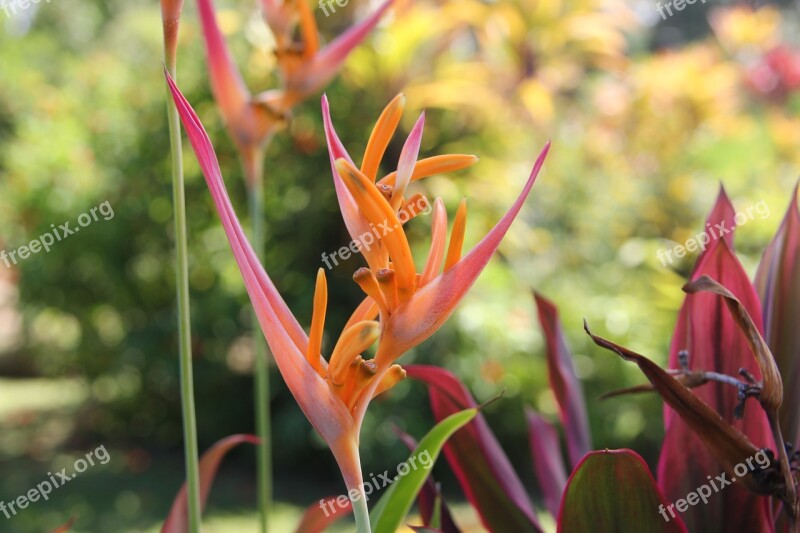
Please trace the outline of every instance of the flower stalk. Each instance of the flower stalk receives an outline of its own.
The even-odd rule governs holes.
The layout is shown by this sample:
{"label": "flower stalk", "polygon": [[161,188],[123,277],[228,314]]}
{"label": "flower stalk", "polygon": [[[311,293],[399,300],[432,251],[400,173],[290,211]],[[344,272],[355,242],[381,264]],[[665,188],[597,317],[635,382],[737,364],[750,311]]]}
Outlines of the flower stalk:
{"label": "flower stalk", "polygon": [[[193,533],[199,532],[201,516],[199,462],[194,394],[188,273],[188,255],[185,198],[180,119],[167,84],[167,110],[171,157],[175,234],[176,279],[179,343],[179,359],[182,415],[187,484],[187,506],[189,530]],[[176,77],[177,49],[177,37],[182,1],[164,0],[162,4],[162,16],[164,32],[164,57],[165,67],[172,77]]]}
{"label": "flower stalk", "polygon": [[[252,335],[255,364],[255,402],[256,432],[261,442],[256,449],[257,465],[258,506],[262,533],[269,531],[269,516],[272,506],[273,493],[272,486],[272,456],[271,441],[270,384],[269,354],[263,333],[258,325],[258,318],[253,310],[252,315]],[[263,265],[265,244],[263,199],[264,189],[264,148],[260,147],[250,151],[249,156],[242,158],[245,176],[248,184],[247,190],[252,240],[257,258]]]}

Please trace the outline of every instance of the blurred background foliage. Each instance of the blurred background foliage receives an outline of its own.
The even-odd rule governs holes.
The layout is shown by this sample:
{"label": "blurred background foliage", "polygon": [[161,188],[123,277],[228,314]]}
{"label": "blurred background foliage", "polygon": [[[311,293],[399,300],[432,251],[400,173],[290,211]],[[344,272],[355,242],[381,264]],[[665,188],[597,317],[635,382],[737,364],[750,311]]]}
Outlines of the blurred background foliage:
{"label": "blurred background foliage", "polygon": [[[427,179],[416,186],[430,196],[442,196],[452,216],[462,196],[470,202],[466,246],[474,244],[512,203],[544,141],[552,138],[553,148],[531,198],[487,270],[445,328],[403,361],[433,363],[455,371],[481,402],[505,389],[504,399],[487,408],[486,417],[534,495],[522,405],[555,415],[555,402],[547,386],[542,340],[531,296],[534,289],[556,301],[586,389],[595,447],[632,447],[654,463],[662,433],[659,400],[647,397],[594,401],[602,392],[642,382],[638,370],[589,344],[580,326],[584,316],[596,330],[663,363],[692,255],[665,267],[655,255],[700,232],[721,182],[741,211],[764,200],[771,212],[747,222],[735,234],[740,257],[750,272],[781,219],[800,168],[800,60],[797,11],[788,3],[752,7],[698,2],[663,20],[652,1],[594,0],[398,1],[396,11],[357,52],[328,92],[336,129],[357,161],[381,108],[399,91],[409,98],[401,130],[407,133],[420,110],[428,111],[422,154],[476,153],[482,161],[467,172]],[[0,18],[0,247],[8,251],[108,200],[115,213],[12,268],[0,267],[0,499],[9,500],[35,484],[55,465],[102,443],[112,451],[111,464],[86,473],[46,504],[1,526],[1,530],[39,531],[79,514],[79,531],[138,531],[159,525],[183,476],[175,323],[171,205],[159,10],[155,2],[111,0],[51,0]],[[186,152],[196,390],[201,450],[230,433],[252,432],[252,352],[248,336],[249,308],[243,286],[192,152]],[[267,269],[303,325],[310,321],[314,276],[323,252],[331,252],[349,241],[337,208],[316,98],[297,108],[289,128],[275,138],[267,157]],[[274,372],[273,388],[277,497],[288,504],[302,507],[340,490],[338,469]],[[184,12],[179,57],[179,83],[209,130],[237,209],[245,219],[244,179],[210,94],[195,8],[190,0]],[[394,423],[419,437],[432,425],[424,387],[406,382],[370,410],[361,439],[366,473],[393,468],[406,454],[391,430]],[[253,1],[216,0],[221,23],[251,89],[275,87],[273,41]],[[252,512],[254,482],[252,450],[241,450],[227,465],[212,499],[212,517]],[[327,335],[334,339],[361,296],[350,277],[361,261],[353,258],[329,273],[331,304]],[[316,12],[323,34],[329,39],[374,7],[354,0],[328,17]],[[413,222],[414,247],[422,257],[429,244],[429,218]],[[383,170],[393,170],[404,138],[399,134],[390,147]],[[438,476],[452,489],[446,470],[437,466]]]}

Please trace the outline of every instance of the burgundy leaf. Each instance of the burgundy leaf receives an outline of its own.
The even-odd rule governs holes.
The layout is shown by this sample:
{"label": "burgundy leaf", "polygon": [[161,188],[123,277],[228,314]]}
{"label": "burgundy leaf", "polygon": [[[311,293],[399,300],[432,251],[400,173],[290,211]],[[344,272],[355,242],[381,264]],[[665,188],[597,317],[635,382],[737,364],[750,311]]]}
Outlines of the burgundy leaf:
{"label": "burgundy leaf", "polygon": [[798,189],[796,185],[786,215],[774,238],[765,251],[758,269],[755,282],[763,307],[766,340],[775,358],[784,383],[784,400],[780,412],[782,430],[787,441],[800,444],[800,359],[800,328],[797,321],[800,316],[800,215],[797,198]]}
{"label": "burgundy leaf", "polygon": [[[737,376],[740,368],[746,368],[760,381],[761,375],[746,338],[725,307],[725,303],[712,293],[687,294],[680,311],[670,347],[669,367],[680,367],[679,352],[689,350],[689,368]],[[723,465],[703,446],[700,439],[666,404],[664,408],[665,434],[658,466],[658,483],[665,496],[674,501],[706,481],[708,475],[715,476],[724,471]],[[684,520],[691,531],[732,530],[773,531],[767,501],[738,485],[730,487],[703,507],[691,507],[684,516]],[[728,234],[722,239],[712,240],[695,265],[691,281],[707,275],[727,287],[740,302],[761,332],[762,326],[760,303],[744,269],[731,250],[732,235]],[[696,395],[746,436],[758,447],[775,447],[766,415],[755,400],[747,404],[743,419],[735,420],[732,414],[738,401],[736,388],[715,381],[695,389]],[[722,190],[705,229],[720,234],[720,227],[729,228],[733,208]]]}
{"label": "burgundy leaf", "polygon": [[589,532],[618,533],[638,532],[659,533],[686,533],[686,528],[681,520],[681,514],[675,513],[674,519],[668,512],[667,508],[669,504],[659,490],[646,464],[632,449],[595,451],[587,454],[569,478],[559,515],[558,533]]}
{"label": "burgundy leaf", "polygon": [[[491,532],[537,532],[541,531],[532,503],[522,484],[483,416],[479,413],[474,421],[455,433],[444,447],[444,453],[469,501],[477,511],[485,527]],[[434,417],[437,422],[460,410],[476,407],[476,402],[463,384],[451,373],[441,368],[423,365],[413,365],[406,368],[409,377],[422,381],[428,385]]]}
{"label": "burgundy leaf", "polygon": [[563,491],[566,485],[567,478],[557,430],[548,422],[532,409],[526,409],[526,417],[528,422],[531,451],[535,473],[544,497],[545,505],[553,516],[557,516]]}
{"label": "burgundy leaf", "polygon": [[574,371],[571,354],[566,344],[556,306],[538,293],[534,293],[541,325],[546,341],[549,383],[558,403],[561,422],[564,429],[571,464],[573,468],[577,463],[592,447],[585,402],[581,385]]}

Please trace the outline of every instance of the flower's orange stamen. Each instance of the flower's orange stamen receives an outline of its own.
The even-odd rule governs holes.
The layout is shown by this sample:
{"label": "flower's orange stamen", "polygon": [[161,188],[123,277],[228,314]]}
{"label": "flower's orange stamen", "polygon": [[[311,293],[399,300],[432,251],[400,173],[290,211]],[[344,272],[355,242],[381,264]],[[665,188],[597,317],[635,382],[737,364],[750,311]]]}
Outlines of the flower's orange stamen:
{"label": "flower's orange stamen", "polygon": [[[417,161],[412,174],[411,179],[413,181],[434,175],[457,171],[471,166],[479,161],[478,157],[473,155],[457,154],[446,154],[423,159]],[[396,171],[388,174],[378,182],[380,184],[394,186],[396,178]]]}
{"label": "flower's orange stamen", "polygon": [[413,295],[415,288],[415,276],[416,272],[410,248],[405,234],[394,210],[370,180],[350,163],[341,158],[336,161],[336,168],[365,218],[378,229],[381,242],[385,245],[394,267],[398,290],[398,296],[401,303],[407,300]]}
{"label": "flower's orange stamen", "polygon": [[379,384],[371,397],[373,398],[390,389],[406,378],[406,371],[399,365],[396,364],[391,366],[383,376]]}
{"label": "flower's orange stamen", "polygon": [[362,360],[359,363],[357,370],[352,376],[350,380],[347,384],[341,397],[347,406],[348,410],[352,410],[355,405],[357,399],[364,389],[376,375],[376,364],[371,360]]}
{"label": "flower's orange stamen", "polygon": [[349,364],[341,379],[336,381],[334,391],[344,403],[347,403],[345,398],[349,398],[355,385],[356,376],[363,361],[362,355],[357,355]]}
{"label": "flower's orange stamen", "polygon": [[395,274],[393,270],[389,269],[379,269],[375,276],[379,286],[386,300],[390,312],[397,307],[397,285],[395,281]]}
{"label": "flower's orange stamen", "polygon": [[[353,276],[354,281],[358,284],[368,297],[372,299],[378,306],[381,314],[388,317],[390,313],[387,303],[376,279],[371,270],[365,267],[357,269]],[[348,322],[348,326],[353,325],[351,324],[352,319]]]}
{"label": "flower's orange stamen", "polygon": [[361,171],[374,183],[377,173],[378,167],[388,145],[398,125],[403,112],[406,97],[402,94],[398,94],[385,108],[379,118],[369,138],[361,167]]}
{"label": "flower's orange stamen", "polygon": [[429,205],[428,199],[422,194],[416,192],[412,197],[405,201],[402,207],[398,211],[398,219],[403,225],[423,212]]}
{"label": "flower's orange stamen", "polygon": [[450,240],[444,267],[445,273],[460,260],[462,252],[465,232],[467,209],[465,197],[460,203],[451,232]]}
{"label": "flower's orange stamen", "polygon": [[298,0],[295,4],[300,16],[300,20],[299,24],[303,46],[302,54],[304,58],[309,59],[313,57],[319,49],[319,37],[318,28],[311,8],[306,0]]}
{"label": "flower's orange stamen", "polygon": [[[330,364],[327,376],[327,380],[337,396],[341,397],[345,389],[348,377],[348,375],[352,373],[355,360],[353,359],[344,362],[340,362],[335,372],[332,370]],[[360,358],[360,355],[356,357]]]}
{"label": "flower's orange stamen", "polygon": [[378,322],[372,321],[362,321],[345,330],[340,337],[334,349],[329,362],[328,373],[329,380],[335,385],[339,385],[343,384],[343,379],[350,362],[359,354],[371,346],[378,337],[380,333],[380,326]]}
{"label": "flower's orange stamen", "polygon": [[309,335],[308,348],[306,356],[308,361],[315,370],[322,376],[321,359],[321,347],[324,329],[328,296],[326,280],[324,270],[320,268],[317,275],[313,306],[311,326]]}
{"label": "flower's orange stamen", "polygon": [[431,230],[431,245],[427,261],[420,278],[419,283],[420,287],[424,286],[438,275],[444,255],[445,250],[447,223],[447,214],[443,202],[441,198],[437,198],[434,205]]}
{"label": "flower's orange stamen", "polygon": [[346,329],[358,322],[365,320],[373,320],[378,316],[380,309],[379,305],[369,296],[367,296],[356,309],[352,314],[345,326]]}

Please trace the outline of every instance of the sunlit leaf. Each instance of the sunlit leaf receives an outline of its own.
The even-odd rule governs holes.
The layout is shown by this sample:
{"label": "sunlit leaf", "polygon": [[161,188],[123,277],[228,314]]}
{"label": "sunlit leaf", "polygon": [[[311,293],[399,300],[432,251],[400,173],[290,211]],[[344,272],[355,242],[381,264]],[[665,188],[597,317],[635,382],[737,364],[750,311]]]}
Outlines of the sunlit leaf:
{"label": "sunlit leaf", "polygon": [[473,420],[478,413],[478,408],[469,408],[451,415],[441,421],[422,438],[416,448],[409,457],[407,464],[418,464],[411,462],[424,454],[429,455],[430,466],[426,467],[411,468],[407,474],[396,478],[394,482],[377,504],[370,514],[370,522],[375,533],[393,533],[401,526],[413,503],[429,474],[429,469],[438,457],[445,442],[458,430]]}
{"label": "sunlit leaf", "polygon": [[[423,520],[423,526],[428,527],[435,527],[443,533],[461,533],[453,520],[451,512],[445,502],[439,486],[434,480],[431,474],[426,479],[424,484],[418,495],[417,502],[420,514]],[[417,441],[409,435],[396,428],[395,432],[404,444],[412,451],[416,449],[418,445]]]}

